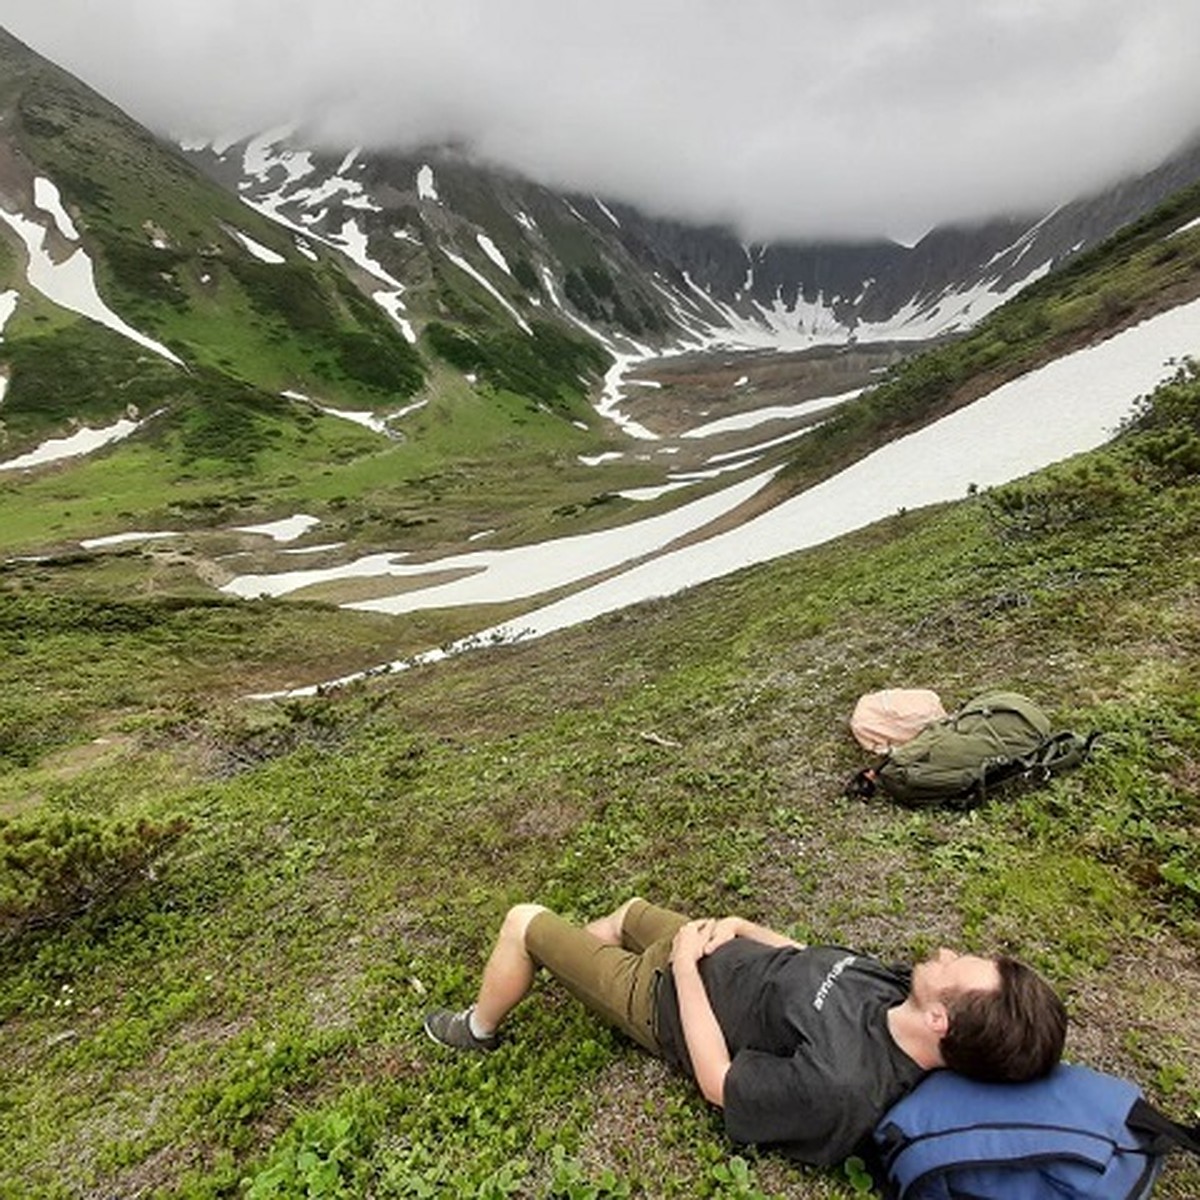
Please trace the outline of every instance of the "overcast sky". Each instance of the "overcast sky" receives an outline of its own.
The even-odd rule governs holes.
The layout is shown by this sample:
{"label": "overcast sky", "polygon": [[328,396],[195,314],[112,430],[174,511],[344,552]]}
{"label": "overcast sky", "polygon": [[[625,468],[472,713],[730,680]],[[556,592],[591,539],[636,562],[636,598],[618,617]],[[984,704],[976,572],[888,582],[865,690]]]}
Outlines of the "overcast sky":
{"label": "overcast sky", "polygon": [[339,147],[414,144],[453,138],[549,184],[592,191],[686,219],[729,221],[748,237],[913,236],[934,224],[1011,212],[1037,212],[1158,162],[1200,128],[1200,75],[1196,47],[1200,0],[622,0],[38,0],[0,0],[0,24],[157,130],[187,136],[256,131],[294,120],[307,122]]}

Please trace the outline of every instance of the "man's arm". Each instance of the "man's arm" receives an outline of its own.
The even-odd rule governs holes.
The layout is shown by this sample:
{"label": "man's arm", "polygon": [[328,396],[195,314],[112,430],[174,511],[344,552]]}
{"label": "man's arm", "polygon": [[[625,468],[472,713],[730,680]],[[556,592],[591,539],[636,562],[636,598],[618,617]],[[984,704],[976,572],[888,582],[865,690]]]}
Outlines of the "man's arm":
{"label": "man's arm", "polygon": [[682,1030],[697,1083],[704,1097],[713,1104],[723,1108],[724,1101],[724,1081],[731,1064],[727,1045],[708,998],[699,970],[699,961],[707,952],[706,948],[716,922],[710,919],[687,922],[676,934],[672,950],[672,965]]}
{"label": "man's arm", "polygon": [[737,916],[728,916],[712,922],[704,953],[708,954],[726,942],[738,937],[776,948],[791,948],[804,949],[804,944],[769,928]]}

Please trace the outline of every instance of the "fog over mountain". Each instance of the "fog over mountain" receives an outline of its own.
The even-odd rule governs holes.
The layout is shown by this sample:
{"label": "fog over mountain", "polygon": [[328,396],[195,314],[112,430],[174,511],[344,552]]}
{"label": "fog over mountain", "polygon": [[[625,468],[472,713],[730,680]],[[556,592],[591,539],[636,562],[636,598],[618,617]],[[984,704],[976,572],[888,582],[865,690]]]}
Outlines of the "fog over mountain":
{"label": "fog over mountain", "polygon": [[408,146],[451,140],[554,186],[596,192],[687,221],[728,221],[746,238],[914,237],[933,225],[1016,212],[1039,212],[1157,163],[1200,129],[1200,74],[1194,70],[1193,0],[1159,0],[1141,7],[1110,0],[998,0],[985,6],[941,0],[902,0],[886,6],[855,0],[611,0],[603,5],[566,5],[550,0],[361,0],[339,7],[308,0],[218,0],[166,7],[148,0],[2,0],[0,24],[161,131],[187,137],[236,135],[295,121],[337,145]]}

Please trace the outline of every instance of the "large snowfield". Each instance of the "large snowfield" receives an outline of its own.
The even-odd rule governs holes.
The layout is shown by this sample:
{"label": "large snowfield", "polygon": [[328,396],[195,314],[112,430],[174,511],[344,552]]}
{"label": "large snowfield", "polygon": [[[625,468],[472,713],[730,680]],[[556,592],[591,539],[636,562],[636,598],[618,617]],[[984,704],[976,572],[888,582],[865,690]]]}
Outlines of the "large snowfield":
{"label": "large snowfield", "polygon": [[[400,548],[330,567],[237,576],[221,589],[234,597],[280,596],[353,577],[377,580],[381,595],[346,607],[391,614],[451,606],[530,602],[522,616],[411,661],[427,661],[477,645],[540,636],[641,601],[661,596],[824,542],[897,512],[962,497],[968,490],[1001,484],[1105,442],[1134,407],[1188,357],[1200,356],[1200,300],[1176,308],[1019,378],[939,421],[882,448],[821,484],[739,523],[734,511],[770,484],[776,471],[762,471],[667,511],[614,529],[501,550],[475,550],[416,563]],[[0,217],[25,242],[29,283],[51,301],[109,327],[176,364],[173,352],[124,322],[97,294],[92,265],[52,182],[38,178],[34,191],[35,217],[0,209]],[[648,386],[630,373],[656,354],[645,346],[620,347],[571,317],[615,354],[595,410],[639,442],[662,440],[624,412],[627,388]],[[1,464],[0,471],[27,469],[86,453],[137,431],[133,414],[103,430],[82,429]],[[806,434],[802,426],[744,450],[712,455],[705,470],[669,477],[666,484],[624,494],[646,500],[752,464],[754,453]],[[831,411],[854,393],[712,421],[679,436],[700,439],[766,422]],[[398,315],[403,287],[365,255],[365,238],[352,221],[345,223],[338,248],[391,289],[376,296],[413,340],[412,328]],[[692,333],[666,355],[730,346],[729,330],[747,322],[731,311],[720,335],[697,316],[690,317]],[[830,327],[818,305],[798,327],[795,310],[785,315],[794,333],[809,345],[845,341],[847,330]],[[300,513],[282,522],[242,529],[277,542],[299,539],[320,523]],[[286,159],[288,183],[261,209],[305,238],[314,235],[287,223],[275,211],[287,187],[309,176],[308,156]],[[442,247],[450,261],[484,285],[524,329],[527,324],[472,263]],[[992,293],[963,298],[954,321],[977,317],[1004,297]],[[16,292],[0,294],[0,339],[18,304]],[[268,263],[281,257],[243,234],[237,235],[247,253]],[[337,412],[325,410],[388,434],[387,423],[369,414]],[[418,182],[422,200],[439,203],[432,171],[425,167]],[[479,243],[489,264],[507,273],[507,261],[485,237]],[[333,181],[340,190],[356,196],[359,183],[346,177],[352,154]],[[86,545],[96,547],[152,536],[125,533],[91,539]],[[267,138],[260,148],[264,171],[277,164]],[[928,313],[900,314],[900,324],[923,316],[922,336],[929,336]],[[743,329],[742,348],[754,345],[761,329]],[[697,305],[718,306],[693,283]],[[723,532],[705,537],[702,530],[721,519]],[[315,204],[330,185],[305,192]],[[602,479],[607,454],[591,460]],[[550,301],[562,306],[548,276]],[[894,322],[886,336],[905,335]],[[388,594],[388,578],[402,581]],[[562,598],[538,605],[551,592]]]}
{"label": "large snowfield", "polygon": [[[669,522],[673,541],[689,527],[698,529],[724,507],[728,511],[770,480],[767,473],[658,517],[599,534],[480,554],[457,555],[394,570],[407,576],[406,589],[423,573],[471,572],[462,578],[346,607],[394,613],[453,604],[485,604],[531,596],[611,570],[606,578],[443,649],[374,669],[395,670],[482,645],[544,635],[641,601],[663,596],[838,537],[902,510],[964,497],[971,487],[996,486],[1105,443],[1143,397],[1176,372],[1184,359],[1200,355],[1200,300],[1150,319],[1102,343],[1071,354],[1011,382],[932,425],[886,445],[834,477],[727,531],[676,549],[663,549],[664,529]],[[314,573],[295,572],[286,575],[245,577],[226,586],[233,595],[280,594],[314,581]],[[301,689],[295,695],[362,677],[357,675]],[[630,565],[621,571],[614,557]],[[319,575],[326,582],[337,569]]]}

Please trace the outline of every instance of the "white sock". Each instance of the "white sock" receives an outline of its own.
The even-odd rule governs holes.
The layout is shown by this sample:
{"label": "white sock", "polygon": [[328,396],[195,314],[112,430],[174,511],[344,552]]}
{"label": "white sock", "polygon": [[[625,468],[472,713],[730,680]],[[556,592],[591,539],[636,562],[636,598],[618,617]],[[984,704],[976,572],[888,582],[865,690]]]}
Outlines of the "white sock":
{"label": "white sock", "polygon": [[474,1006],[471,1006],[466,1013],[468,1026],[469,1030],[476,1039],[483,1040],[487,1039],[494,1033],[494,1029],[484,1028],[478,1020],[476,1016]]}

